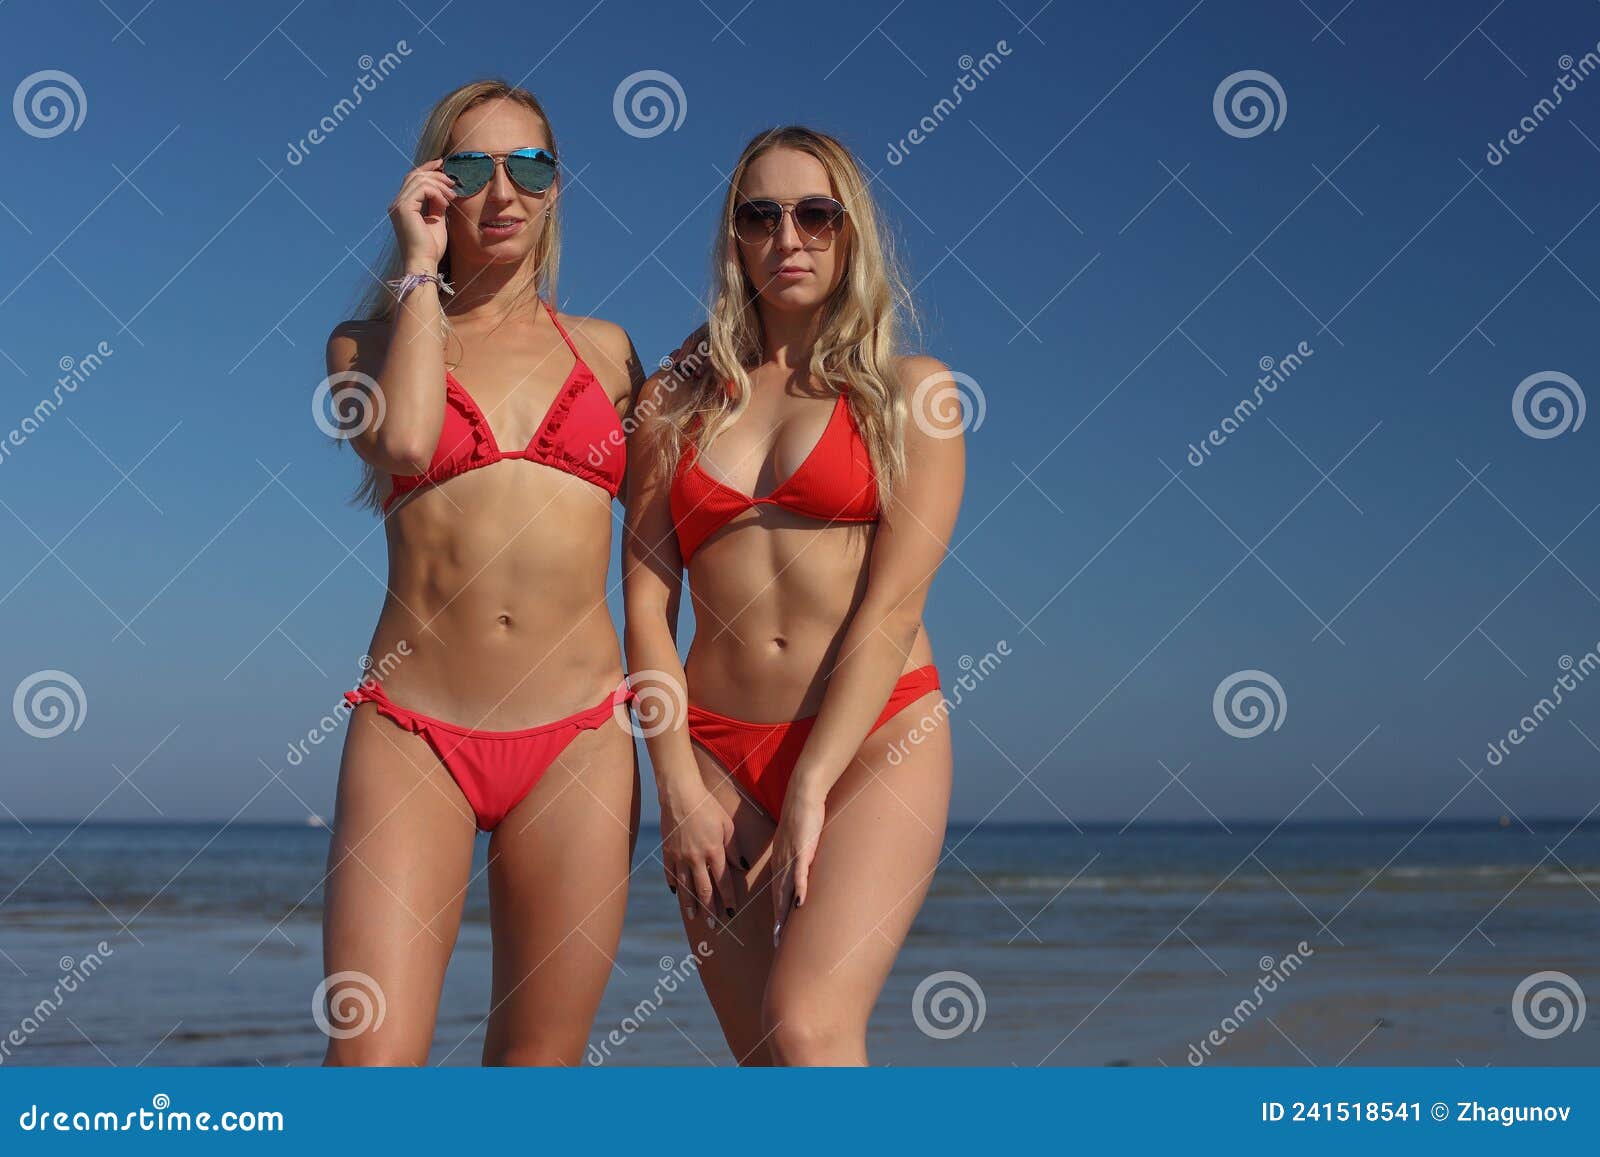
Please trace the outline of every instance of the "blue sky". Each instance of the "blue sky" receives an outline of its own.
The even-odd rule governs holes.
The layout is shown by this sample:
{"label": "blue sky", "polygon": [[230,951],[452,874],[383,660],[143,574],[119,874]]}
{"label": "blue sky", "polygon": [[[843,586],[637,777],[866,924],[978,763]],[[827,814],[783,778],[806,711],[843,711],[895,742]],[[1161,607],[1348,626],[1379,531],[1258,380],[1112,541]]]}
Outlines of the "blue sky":
{"label": "blue sky", "polygon": [[[116,1],[0,8],[9,89],[48,69],[70,74],[83,94],[76,128],[5,125],[20,174],[0,195],[0,441],[53,392],[63,359],[112,350],[50,417],[0,456],[0,690],[60,669],[84,687],[81,726],[48,740],[0,727],[0,805],[21,818],[290,818],[331,811],[337,744],[292,767],[284,753],[352,685],[380,603],[384,542],[371,516],[344,504],[356,472],[309,420],[326,333],[347,311],[388,228],[383,216],[425,112],[446,89],[481,74],[527,83],[551,110],[569,177],[562,308],[623,323],[648,364],[696,324],[722,175],[751,132],[791,120],[830,129],[858,150],[898,235],[924,317],[921,346],[976,382],[984,420],[969,432],[966,502],[925,620],[945,674],[1006,642],[1010,655],[957,711],[955,817],[1027,820],[1582,816],[1599,801],[1600,684],[1582,684],[1496,767],[1484,755],[1600,638],[1600,557],[1592,423],[1534,438],[1513,417],[1517,384],[1551,370],[1593,390],[1600,325],[1600,77],[1582,80],[1494,165],[1486,157],[1600,38],[1594,5],[1560,0],[1529,11],[1452,4],[1070,3],[603,3],[493,11],[453,3],[424,27],[431,5],[279,3],[216,19],[208,7]],[[650,137],[625,133],[612,109],[623,79],[653,68],[682,87],[682,124]],[[1247,739],[1228,734],[1212,709],[1219,683],[1255,669],[1278,681],[1277,727]],[[1246,69],[1269,74],[1283,94],[1278,127],[1255,134],[1213,111],[1218,85]],[[1199,467],[1185,460],[1275,362],[1305,344],[1311,353]],[[293,165],[288,151],[402,40],[401,64]],[[1000,61],[945,115],[934,108],[987,52]],[[894,160],[890,150],[927,116],[934,128]]]}

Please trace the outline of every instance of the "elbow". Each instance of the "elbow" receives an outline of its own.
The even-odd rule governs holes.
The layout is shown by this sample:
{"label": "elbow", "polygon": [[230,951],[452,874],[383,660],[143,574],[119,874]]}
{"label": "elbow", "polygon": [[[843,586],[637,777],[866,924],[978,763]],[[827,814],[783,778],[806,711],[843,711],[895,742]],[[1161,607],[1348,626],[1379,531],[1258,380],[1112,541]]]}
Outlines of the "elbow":
{"label": "elbow", "polygon": [[626,633],[634,636],[667,626],[668,616],[668,599],[654,594],[624,595],[624,620]]}
{"label": "elbow", "polygon": [[673,636],[671,608],[672,602],[670,594],[662,591],[624,591],[624,649],[635,649],[649,646],[664,637],[670,640]]}
{"label": "elbow", "polygon": [[432,460],[431,448],[425,447],[419,439],[380,429],[375,437],[375,447],[389,472],[405,476],[419,476],[427,472]]}
{"label": "elbow", "polygon": [[892,602],[883,604],[876,608],[864,608],[877,633],[891,640],[903,651],[909,653],[922,628],[923,599],[909,595]]}

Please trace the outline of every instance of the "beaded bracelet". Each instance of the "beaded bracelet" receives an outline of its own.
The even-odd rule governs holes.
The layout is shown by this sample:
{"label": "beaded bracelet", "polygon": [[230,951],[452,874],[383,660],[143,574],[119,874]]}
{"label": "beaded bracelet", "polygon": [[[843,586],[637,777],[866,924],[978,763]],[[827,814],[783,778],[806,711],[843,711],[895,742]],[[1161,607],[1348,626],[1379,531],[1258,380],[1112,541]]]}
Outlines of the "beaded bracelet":
{"label": "beaded bracelet", "polygon": [[424,283],[433,282],[445,293],[453,295],[454,291],[450,285],[435,273],[408,272],[401,279],[391,279],[384,283],[395,291],[397,299],[402,301],[411,290]]}

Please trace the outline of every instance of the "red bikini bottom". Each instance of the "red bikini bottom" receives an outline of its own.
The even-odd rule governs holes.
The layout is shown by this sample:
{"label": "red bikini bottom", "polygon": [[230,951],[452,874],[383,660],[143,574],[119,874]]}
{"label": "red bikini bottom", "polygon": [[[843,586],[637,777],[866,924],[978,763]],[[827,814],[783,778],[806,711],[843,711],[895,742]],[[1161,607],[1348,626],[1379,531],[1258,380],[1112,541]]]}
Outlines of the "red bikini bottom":
{"label": "red bikini bottom", "polygon": [[[780,815],[783,799],[798,759],[817,716],[809,716],[786,722],[764,723],[737,719],[690,704],[687,710],[687,725],[691,740],[707,750],[775,821]],[[871,732],[875,732],[902,709],[940,686],[936,667],[931,664],[900,676]]]}
{"label": "red bikini bottom", "polygon": [[466,797],[481,831],[491,831],[532,791],[549,767],[581,732],[599,727],[615,715],[624,729],[629,727],[626,704],[636,696],[625,679],[601,703],[559,720],[515,731],[489,731],[466,728],[402,708],[389,699],[376,680],[368,680],[343,696],[353,707],[366,701],[374,704],[379,712],[406,730],[423,737]]}

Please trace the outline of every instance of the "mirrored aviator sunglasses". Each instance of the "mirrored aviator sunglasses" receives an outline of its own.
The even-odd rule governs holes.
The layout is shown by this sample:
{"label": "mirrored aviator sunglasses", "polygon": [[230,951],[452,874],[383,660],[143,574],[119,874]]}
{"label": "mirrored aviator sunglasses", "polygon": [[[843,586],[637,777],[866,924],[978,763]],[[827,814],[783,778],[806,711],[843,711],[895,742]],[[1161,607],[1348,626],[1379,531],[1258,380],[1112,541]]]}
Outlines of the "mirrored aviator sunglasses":
{"label": "mirrored aviator sunglasses", "polygon": [[843,226],[846,215],[846,207],[831,197],[815,196],[801,199],[789,208],[776,201],[762,199],[742,201],[733,212],[733,225],[736,236],[745,243],[758,243],[774,236],[780,228],[784,213],[792,214],[796,230],[806,241],[832,241]]}
{"label": "mirrored aviator sunglasses", "polygon": [[470,197],[482,190],[492,179],[497,163],[503,163],[512,181],[527,193],[542,193],[550,187],[556,174],[556,156],[543,148],[531,147],[502,154],[493,154],[477,151],[458,152],[445,157],[441,170],[453,180],[462,196]]}

